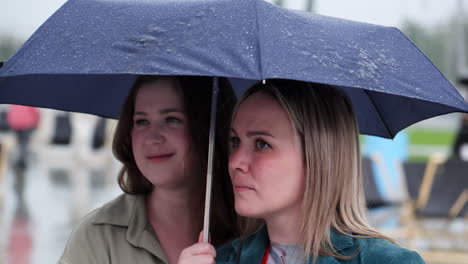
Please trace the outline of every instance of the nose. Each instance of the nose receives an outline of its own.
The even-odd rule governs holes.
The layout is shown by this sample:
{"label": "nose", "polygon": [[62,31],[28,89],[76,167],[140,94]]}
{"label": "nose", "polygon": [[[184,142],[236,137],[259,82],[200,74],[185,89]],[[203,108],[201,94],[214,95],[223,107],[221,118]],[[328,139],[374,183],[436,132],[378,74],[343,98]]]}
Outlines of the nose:
{"label": "nose", "polygon": [[155,125],[150,128],[146,136],[146,142],[149,144],[160,144],[165,142],[166,140],[166,139],[163,133],[163,128],[157,125]]}
{"label": "nose", "polygon": [[249,168],[249,155],[246,150],[242,146],[238,146],[238,147],[234,149],[230,152],[229,161],[229,169],[231,176],[232,177],[233,177],[235,173],[240,173],[238,172],[244,173],[248,172]]}

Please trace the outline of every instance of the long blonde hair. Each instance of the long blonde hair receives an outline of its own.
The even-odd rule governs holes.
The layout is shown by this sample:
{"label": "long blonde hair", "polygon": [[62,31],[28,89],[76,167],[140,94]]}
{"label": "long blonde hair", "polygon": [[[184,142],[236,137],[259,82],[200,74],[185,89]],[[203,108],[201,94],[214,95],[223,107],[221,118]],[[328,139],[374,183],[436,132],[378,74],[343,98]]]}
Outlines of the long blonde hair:
{"label": "long blonde hair", "polygon": [[276,80],[269,80],[264,84],[259,83],[248,90],[239,102],[238,107],[247,97],[259,91],[276,99],[287,113],[302,143],[304,164],[306,169],[305,186],[302,205],[302,216],[299,223],[301,238],[307,256],[313,256],[314,260],[320,255],[331,256],[343,259],[348,259],[354,257],[339,255],[331,241],[331,230],[352,237],[382,238],[394,242],[393,240],[370,228],[366,216],[366,208],[362,181],[358,126],[350,99],[340,90],[332,86],[296,81]]}

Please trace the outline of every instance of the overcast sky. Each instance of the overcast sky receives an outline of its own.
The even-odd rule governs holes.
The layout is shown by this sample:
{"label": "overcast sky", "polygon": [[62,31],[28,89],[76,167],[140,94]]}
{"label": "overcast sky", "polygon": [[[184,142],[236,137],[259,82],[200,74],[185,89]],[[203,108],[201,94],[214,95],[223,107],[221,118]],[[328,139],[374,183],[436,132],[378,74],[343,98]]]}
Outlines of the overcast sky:
{"label": "overcast sky", "polygon": [[[431,25],[438,25],[455,13],[457,1],[463,1],[468,2],[468,0],[315,0],[315,9],[316,13],[383,25],[400,27],[405,18],[411,17],[412,19],[424,24]],[[47,18],[65,2],[65,0],[0,0],[0,35],[12,35],[21,40],[28,38]],[[284,0],[288,8],[302,9],[304,5],[304,0]]]}

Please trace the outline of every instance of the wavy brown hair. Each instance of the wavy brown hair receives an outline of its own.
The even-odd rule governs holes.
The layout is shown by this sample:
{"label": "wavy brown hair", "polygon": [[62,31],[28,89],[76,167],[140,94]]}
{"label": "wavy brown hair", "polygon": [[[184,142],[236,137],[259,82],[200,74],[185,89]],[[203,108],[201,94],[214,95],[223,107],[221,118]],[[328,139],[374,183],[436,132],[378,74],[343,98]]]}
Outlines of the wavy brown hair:
{"label": "wavy brown hair", "polygon": [[[131,135],[136,96],[140,87],[145,84],[154,83],[163,79],[171,81],[180,93],[182,97],[188,123],[189,138],[192,161],[194,176],[205,182],[207,169],[209,125],[210,127],[211,97],[213,81],[213,77],[191,76],[139,76],[135,82],[122,108],[113,140],[113,151],[116,158],[122,163],[123,167],[118,176],[118,182],[121,189],[126,193],[135,195],[140,194],[148,195],[154,187],[141,173],[135,161],[132,149],[132,140]],[[229,121],[236,98],[228,80],[224,78],[219,78],[219,88],[216,132],[213,167],[213,183],[212,206],[210,220],[211,226],[212,244],[216,246],[229,240],[239,236],[238,220],[234,208],[233,190],[228,172],[228,150],[226,145],[229,129]],[[199,192],[202,198],[205,194],[205,190]],[[204,217],[201,209],[200,220]],[[203,208],[202,203],[199,208]]]}
{"label": "wavy brown hair", "polygon": [[331,230],[353,237],[370,238],[382,238],[393,242],[395,241],[377,232],[370,227],[366,218],[366,208],[362,180],[358,125],[351,101],[345,93],[334,86],[297,81],[272,79],[266,80],[266,84],[258,83],[247,91],[238,103],[235,112],[241,103],[251,95],[259,92],[270,96],[277,101],[288,115],[301,141],[306,177],[302,203],[302,214],[299,223],[301,241],[305,248],[306,254],[315,258],[320,255],[332,256],[343,259],[348,259],[354,257],[340,255],[334,247],[331,241]]}

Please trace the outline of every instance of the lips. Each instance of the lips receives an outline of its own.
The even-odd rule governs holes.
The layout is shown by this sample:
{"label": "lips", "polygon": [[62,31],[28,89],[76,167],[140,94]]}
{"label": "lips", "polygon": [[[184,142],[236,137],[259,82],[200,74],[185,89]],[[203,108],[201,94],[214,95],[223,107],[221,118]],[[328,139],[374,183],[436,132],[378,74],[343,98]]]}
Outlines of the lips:
{"label": "lips", "polygon": [[163,161],[168,159],[172,157],[173,155],[174,157],[174,153],[165,153],[161,154],[156,154],[147,156],[147,160],[148,159],[152,161]]}
{"label": "lips", "polygon": [[256,189],[248,185],[240,183],[234,183],[233,188],[234,186],[234,190],[235,192],[239,192],[250,191],[254,190]]}

